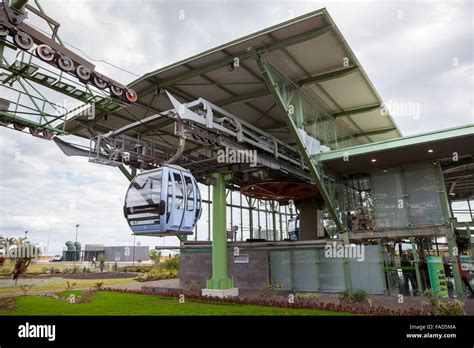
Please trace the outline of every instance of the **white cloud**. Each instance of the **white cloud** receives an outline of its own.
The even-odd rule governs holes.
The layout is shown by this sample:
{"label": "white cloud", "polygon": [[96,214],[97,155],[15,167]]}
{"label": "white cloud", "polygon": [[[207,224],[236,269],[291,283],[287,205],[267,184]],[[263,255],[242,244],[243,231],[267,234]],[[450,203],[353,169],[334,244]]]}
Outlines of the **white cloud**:
{"label": "white cloud", "polygon": [[[56,0],[41,3],[46,12],[61,23],[60,32],[62,39],[80,48],[91,58],[108,61],[138,74],[142,74],[266,27],[313,10],[326,6],[384,100],[404,100],[420,102],[423,117],[417,121],[401,117],[396,120],[405,135],[473,122],[472,5],[469,1],[405,2],[377,2],[320,1],[312,2],[253,1],[128,1]],[[131,244],[133,239],[122,213],[123,199],[128,183],[118,169],[88,163],[86,158],[66,158],[52,142],[44,141],[0,127],[0,234],[19,235],[28,230],[32,241],[45,243],[51,230],[50,250],[60,251],[65,241],[75,238],[75,224],[80,224],[79,239],[82,243]],[[98,61],[99,70],[124,83],[137,78]],[[143,245],[177,245],[176,238],[163,239],[140,237]],[[201,238],[207,236],[207,212],[205,212],[199,226]],[[459,66],[453,68],[451,60],[458,57]],[[50,93],[52,101],[65,101]],[[185,18],[179,19],[180,10],[184,10]],[[404,20],[398,19],[399,11],[403,11]],[[1,97],[5,97],[5,88],[0,88]]]}

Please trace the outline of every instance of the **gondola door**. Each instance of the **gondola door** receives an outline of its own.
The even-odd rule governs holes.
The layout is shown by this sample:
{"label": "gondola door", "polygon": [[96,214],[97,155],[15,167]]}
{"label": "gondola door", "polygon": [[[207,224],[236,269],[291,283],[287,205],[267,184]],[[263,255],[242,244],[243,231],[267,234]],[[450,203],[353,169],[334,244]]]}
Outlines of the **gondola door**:
{"label": "gondola door", "polygon": [[169,167],[168,182],[167,215],[168,225],[168,230],[180,232],[180,228],[182,223],[185,209],[185,194],[184,181],[180,171]]}
{"label": "gondola door", "polygon": [[185,201],[185,208],[184,215],[180,230],[183,232],[192,232],[195,224],[195,213],[197,205],[197,198],[196,193],[198,189],[196,183],[191,174],[186,172],[182,172],[183,177],[184,181],[185,193],[186,200]]}

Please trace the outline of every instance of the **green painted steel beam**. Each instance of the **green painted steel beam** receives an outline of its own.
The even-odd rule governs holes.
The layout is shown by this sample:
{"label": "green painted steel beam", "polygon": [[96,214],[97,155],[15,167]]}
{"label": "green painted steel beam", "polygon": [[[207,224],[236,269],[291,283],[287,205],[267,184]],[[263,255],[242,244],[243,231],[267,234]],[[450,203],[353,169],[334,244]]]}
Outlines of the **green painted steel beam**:
{"label": "green painted steel beam", "polygon": [[136,174],[136,169],[134,168],[132,168],[135,169],[135,174],[134,176],[133,170],[131,171],[133,172],[128,171],[126,167],[123,164],[118,166],[119,169],[130,182],[132,181],[135,176]]}
{"label": "green painted steel beam", "polygon": [[[139,95],[145,96],[151,91],[157,88],[164,88],[193,77],[199,76],[226,66],[237,58],[241,61],[251,58],[249,52],[247,51],[236,55],[220,59],[210,64],[198,68],[194,68],[190,71],[178,75],[162,81],[158,85],[154,85],[138,92]],[[332,25],[330,25],[300,34],[294,36],[259,48],[259,50],[270,52],[318,37],[332,30]],[[143,79],[157,74],[161,72],[177,66],[184,65],[201,56],[201,57],[219,49],[219,48],[211,51],[205,52],[198,56],[193,57],[188,60],[182,61],[165,68],[153,72],[144,76]],[[265,31],[271,31],[270,28]],[[245,37],[240,40],[246,39]]]}
{"label": "green painted steel beam", "polygon": [[349,67],[325,73],[320,74],[307,78],[300,80],[297,84],[301,87],[307,85],[326,81],[345,76],[350,74],[359,69],[359,67],[357,66],[349,66]]}
{"label": "green painted steel beam", "polygon": [[238,102],[250,101],[261,96],[265,96],[270,94],[270,92],[265,87],[265,89],[252,92],[240,95],[234,96],[230,98],[224,99],[215,103],[218,106],[223,106],[231,104]]}
{"label": "green painted steel beam", "polygon": [[339,138],[333,140],[328,142],[328,144],[331,144],[346,140],[353,138],[359,138],[367,136],[371,136],[375,135],[382,134],[396,130],[396,128],[394,127],[388,127],[390,128],[386,128],[370,131],[368,131],[364,132],[364,131],[356,133],[352,133],[350,134],[352,135]]}
{"label": "green painted steel beam", "polygon": [[334,118],[343,117],[345,117],[356,114],[365,113],[369,112],[374,110],[381,109],[381,104],[373,104],[375,105],[370,105],[368,106],[349,109],[331,114]]}
{"label": "green painted steel beam", "polygon": [[379,151],[402,148],[418,144],[434,142],[454,138],[470,136],[474,133],[474,125],[465,125],[463,126],[432,132],[409,136],[361,145],[343,149],[335,150],[318,155],[317,159],[322,162],[330,160],[339,159],[343,158],[345,156],[354,156],[367,154]]}
{"label": "green painted steel beam", "polygon": [[307,150],[304,141],[298,131],[297,126],[289,114],[286,106],[278,90],[275,88],[276,84],[263,59],[255,50],[249,50],[259,66],[259,67],[268,87],[280,109],[282,116],[287,124],[288,128],[296,143],[309,169],[314,180],[314,182],[327,206],[329,212],[337,227],[340,232],[345,232],[346,230],[338,216],[328,192],[323,184],[323,181],[316,164],[315,160],[312,159]]}
{"label": "green painted steel beam", "polygon": [[10,7],[14,10],[18,11],[23,12],[28,2],[28,0],[12,0],[10,4]]}
{"label": "green painted steel beam", "polygon": [[228,277],[227,260],[227,241],[226,218],[226,182],[232,179],[232,172],[227,172],[225,173],[217,173],[210,175],[209,182],[213,184],[213,198],[212,203],[213,215],[212,219],[213,223],[212,240],[212,277],[206,281],[206,288],[209,289],[223,290],[233,288],[233,279]]}

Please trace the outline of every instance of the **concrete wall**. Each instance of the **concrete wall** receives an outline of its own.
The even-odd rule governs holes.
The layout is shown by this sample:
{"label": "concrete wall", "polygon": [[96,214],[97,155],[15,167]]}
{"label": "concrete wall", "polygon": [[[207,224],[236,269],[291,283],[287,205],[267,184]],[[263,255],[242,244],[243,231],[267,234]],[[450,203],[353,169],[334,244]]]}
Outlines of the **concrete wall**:
{"label": "concrete wall", "polygon": [[[233,277],[235,286],[240,289],[264,289],[270,282],[269,274],[270,274],[269,266],[268,251],[264,250],[251,250],[240,247],[240,255],[249,254],[249,263],[234,263],[233,249],[229,246],[228,259],[228,272],[230,277]],[[181,250],[180,282],[180,286],[185,289],[196,288],[200,289],[205,288],[207,279],[211,277],[212,273],[212,257],[210,248],[190,248]]]}
{"label": "concrete wall", "polygon": [[139,258],[143,261],[149,261],[149,246],[135,246],[135,248],[132,246],[106,246],[104,248],[106,257],[108,262],[132,262],[134,258],[136,262]]}

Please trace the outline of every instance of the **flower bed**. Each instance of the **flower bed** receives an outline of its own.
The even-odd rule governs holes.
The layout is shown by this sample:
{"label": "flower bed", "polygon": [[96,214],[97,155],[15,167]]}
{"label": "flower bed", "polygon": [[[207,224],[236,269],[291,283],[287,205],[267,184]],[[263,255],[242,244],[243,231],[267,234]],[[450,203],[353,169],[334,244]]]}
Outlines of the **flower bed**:
{"label": "flower bed", "polygon": [[[243,305],[252,305],[284,308],[307,309],[324,310],[328,311],[343,312],[355,314],[366,315],[395,316],[421,316],[434,315],[431,313],[425,312],[411,308],[408,310],[399,310],[388,309],[380,306],[367,308],[356,306],[343,306],[331,303],[310,302],[306,301],[289,303],[291,302],[276,299],[248,298],[231,297],[223,298],[212,297],[193,294],[186,294],[186,298],[190,299],[207,301],[221,303],[225,303]],[[103,288],[98,291],[105,291],[148,295],[154,295],[179,298],[182,293],[178,292],[156,292],[152,293],[141,290],[121,289]]]}

